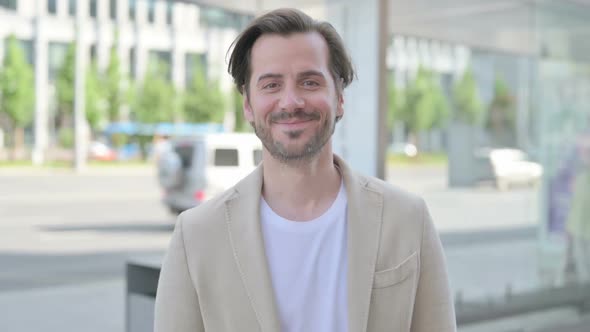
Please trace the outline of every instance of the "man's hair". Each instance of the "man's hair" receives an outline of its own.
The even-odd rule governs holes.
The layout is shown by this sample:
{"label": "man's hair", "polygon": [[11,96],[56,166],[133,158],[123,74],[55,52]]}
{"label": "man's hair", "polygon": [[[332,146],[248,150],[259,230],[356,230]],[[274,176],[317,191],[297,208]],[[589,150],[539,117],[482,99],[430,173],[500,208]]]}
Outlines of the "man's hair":
{"label": "man's hair", "polygon": [[231,75],[240,94],[249,93],[249,82],[251,74],[251,53],[253,45],[259,37],[265,34],[277,34],[283,36],[288,36],[295,33],[304,33],[317,32],[323,37],[327,44],[329,52],[329,67],[338,91],[341,91],[351,83],[355,75],[351,60],[338,33],[330,23],[321,21],[316,21],[306,14],[296,9],[277,9],[259,17],[252,21],[244,31],[233,41],[228,71]]}

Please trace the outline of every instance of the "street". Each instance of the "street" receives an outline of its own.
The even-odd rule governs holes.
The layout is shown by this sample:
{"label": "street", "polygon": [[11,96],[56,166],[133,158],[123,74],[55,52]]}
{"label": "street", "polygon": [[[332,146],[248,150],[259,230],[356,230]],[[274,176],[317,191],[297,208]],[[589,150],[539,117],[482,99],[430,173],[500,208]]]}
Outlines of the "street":
{"label": "street", "polygon": [[[124,331],[124,269],[127,258],[145,255],[162,254],[166,248],[175,220],[159,202],[160,192],[152,169],[148,167],[108,172],[99,170],[80,175],[63,172],[0,173],[0,317],[0,331],[13,331],[13,326],[19,326],[19,331],[33,331],[41,324],[49,330],[76,331],[76,323],[96,326],[89,331]],[[471,243],[470,233],[484,230],[501,229],[510,234],[510,229],[533,228],[537,213],[534,191],[529,189],[499,192],[492,188],[460,189],[449,190],[446,186],[444,169],[435,167],[390,169],[389,181],[426,199],[445,246],[453,292],[467,300],[501,295],[508,286],[515,291],[530,289],[539,285],[536,276],[535,236],[488,239]],[[24,323],[25,318],[34,313],[42,323]]]}

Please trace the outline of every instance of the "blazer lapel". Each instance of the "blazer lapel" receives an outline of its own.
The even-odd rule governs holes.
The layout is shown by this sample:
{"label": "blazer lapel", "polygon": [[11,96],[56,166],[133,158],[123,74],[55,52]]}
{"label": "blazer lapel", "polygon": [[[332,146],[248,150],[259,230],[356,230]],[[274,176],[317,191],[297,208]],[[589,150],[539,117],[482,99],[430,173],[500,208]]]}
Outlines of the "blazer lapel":
{"label": "blazer lapel", "polygon": [[348,306],[349,332],[355,332],[366,331],[372,286],[378,250],[382,220],[383,195],[367,187],[367,180],[353,174],[349,168],[339,157],[335,156],[335,161],[339,166],[343,176],[348,198],[348,209],[347,213],[348,223],[348,286]]}
{"label": "blazer lapel", "polygon": [[275,302],[273,289],[267,261],[261,227],[259,219],[259,209],[262,185],[262,166],[259,166],[255,171],[235,186],[236,193],[226,201],[226,219],[235,259],[248,295],[250,299],[262,332],[271,332],[280,331],[280,322]]}

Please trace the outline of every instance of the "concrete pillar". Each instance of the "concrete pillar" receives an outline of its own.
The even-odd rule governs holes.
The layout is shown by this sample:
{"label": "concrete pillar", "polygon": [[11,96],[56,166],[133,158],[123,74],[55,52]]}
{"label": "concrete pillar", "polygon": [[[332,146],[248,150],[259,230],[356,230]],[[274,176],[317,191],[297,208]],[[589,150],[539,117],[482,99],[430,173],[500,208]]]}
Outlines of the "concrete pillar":
{"label": "concrete pillar", "polygon": [[[144,76],[148,66],[149,51],[147,48],[145,38],[149,38],[149,36],[146,37],[137,24],[135,31],[135,36],[136,40],[135,47],[135,66],[134,70],[136,75],[136,80],[141,80]],[[132,61],[132,59],[129,60]]]}
{"label": "concrete pillar", "polygon": [[[49,134],[48,129],[49,125],[48,112],[48,43],[46,33],[49,28],[42,16],[37,16],[35,23],[34,41],[35,45],[35,116],[34,125],[34,145],[32,153],[32,162],[36,165],[42,164],[45,160],[45,156],[49,141]],[[40,6],[46,5],[43,0],[37,3]],[[42,8],[38,8],[38,12],[42,12]]]}
{"label": "concrete pillar", "polygon": [[345,90],[344,101],[344,116],[338,125],[334,137],[334,144],[335,152],[341,155],[355,169],[365,174],[385,178],[386,119],[387,109],[386,51],[388,38],[387,13],[387,0],[369,0],[361,2],[352,0],[342,0],[335,3],[328,0],[327,20],[333,24],[342,36],[353,60],[359,79]]}
{"label": "concrete pillar", "polygon": [[[56,0],[57,2],[57,12],[56,14],[58,17],[65,18],[69,16],[68,8],[68,4],[69,0]],[[42,2],[41,4],[40,2],[40,6],[43,6]],[[44,10],[46,9],[42,9],[40,10]]]}
{"label": "concrete pillar", "polygon": [[165,27],[166,25],[166,10],[167,5],[166,1],[156,1],[154,5],[155,6],[154,10],[155,12],[154,16],[155,16],[154,24],[158,26],[159,27]]}
{"label": "concrete pillar", "polygon": [[117,9],[117,21],[119,24],[126,23],[129,21],[129,9],[128,0],[118,0],[116,1]]}
{"label": "concrete pillar", "polygon": [[76,49],[75,72],[74,121],[75,152],[74,165],[76,171],[80,172],[84,170],[86,166],[87,151],[88,143],[88,132],[85,109],[85,75],[88,52],[86,41],[86,24],[88,17],[88,0],[77,0],[76,29]]}
{"label": "concrete pillar", "polygon": [[531,60],[527,58],[523,57],[518,60],[518,83],[517,101],[518,105],[517,108],[516,131],[517,147],[526,150],[530,147],[529,137],[530,101],[530,89],[531,67]]}
{"label": "concrete pillar", "polygon": [[186,83],[185,80],[185,69],[186,65],[185,56],[185,51],[182,44],[182,39],[178,31],[175,27],[173,30],[173,41],[171,58],[172,81],[177,89],[183,89]]}
{"label": "concrete pillar", "polygon": [[97,20],[99,21],[106,22],[110,20],[109,13],[109,0],[96,0],[97,2]]}
{"label": "concrete pillar", "polygon": [[135,20],[139,25],[143,26],[147,24],[148,24],[148,1],[136,0],[136,7]]}

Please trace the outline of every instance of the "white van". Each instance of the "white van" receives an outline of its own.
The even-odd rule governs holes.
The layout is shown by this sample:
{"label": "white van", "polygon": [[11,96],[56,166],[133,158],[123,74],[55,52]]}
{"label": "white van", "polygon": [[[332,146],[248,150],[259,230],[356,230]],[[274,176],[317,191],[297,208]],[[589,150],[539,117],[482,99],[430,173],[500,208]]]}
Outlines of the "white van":
{"label": "white van", "polygon": [[231,187],[255,169],[262,159],[262,145],[258,137],[254,134],[227,133],[225,134],[209,134],[186,138],[179,138],[171,141],[168,151],[164,153],[158,162],[158,178],[163,191],[163,202],[171,212],[177,214],[187,209],[191,208]]}

